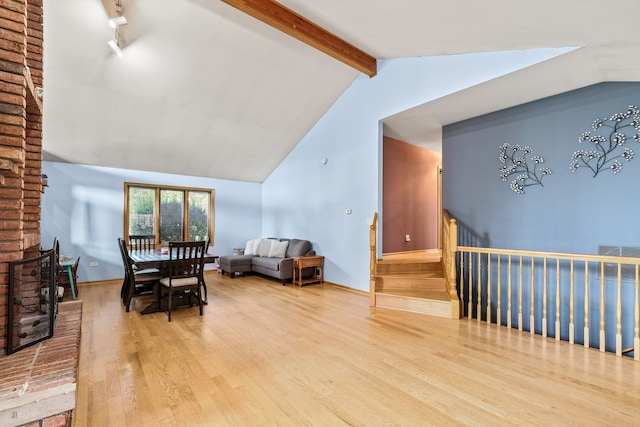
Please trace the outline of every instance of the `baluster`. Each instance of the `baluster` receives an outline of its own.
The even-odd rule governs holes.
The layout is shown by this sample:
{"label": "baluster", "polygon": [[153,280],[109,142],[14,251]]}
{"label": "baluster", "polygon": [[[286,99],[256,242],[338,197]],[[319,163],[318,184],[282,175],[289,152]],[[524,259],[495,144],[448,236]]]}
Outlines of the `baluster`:
{"label": "baluster", "polygon": [[511,281],[512,267],[511,256],[509,253],[508,258],[508,293],[507,316],[507,327],[510,328],[512,327],[512,312],[511,307],[512,303],[511,299],[512,295]]}
{"label": "baluster", "polygon": [[543,302],[542,325],[542,336],[546,338],[548,330],[547,321],[548,323],[547,314],[547,259],[545,256],[543,259]]}
{"label": "baluster", "polygon": [[497,306],[496,321],[497,325],[502,326],[501,311],[501,274],[501,257],[502,257],[499,253],[497,256],[497,275],[498,279],[497,284]]}
{"label": "baluster", "polygon": [[[465,296],[464,288],[465,278],[464,274],[465,270],[465,252],[460,252],[460,261],[459,266],[460,272],[459,276],[460,282],[460,306],[463,312],[464,312],[464,294]],[[464,313],[461,314],[464,315]]]}
{"label": "baluster", "polygon": [[584,284],[584,340],[583,338],[585,348],[590,348],[589,325],[589,280],[588,265],[588,261],[585,261]]}
{"label": "baluster", "polygon": [[476,307],[477,319],[479,322],[482,320],[481,301],[481,290],[482,286],[481,277],[482,277],[481,272],[481,253],[478,253],[477,264],[477,296]]}
{"label": "baluster", "polygon": [[572,258],[570,261],[570,296],[569,319],[569,343],[574,344],[575,337],[574,310],[575,312],[574,299],[574,261]]}
{"label": "baluster", "polygon": [[534,267],[534,258],[532,255],[531,260],[531,278],[530,301],[530,324],[529,326],[531,335],[535,333],[535,307],[534,300],[535,296],[534,287],[535,280]]}
{"label": "baluster", "polygon": [[635,266],[635,288],[634,311],[634,319],[635,323],[634,332],[634,358],[636,361],[640,361],[640,291],[639,266],[637,263]]}
{"label": "baluster", "polygon": [[622,263],[618,262],[617,292],[616,313],[616,356],[622,356],[622,332],[621,319],[622,315],[621,302],[621,288],[622,284],[621,271],[621,264]]}
{"label": "baluster", "polygon": [[605,332],[605,281],[604,266],[604,262],[601,262],[601,272],[600,276],[601,282],[600,308],[600,343],[599,348],[601,352],[605,352],[606,337]]}
{"label": "baluster", "polygon": [[472,284],[473,284],[472,278],[473,270],[473,253],[470,252],[468,262],[469,265],[468,270],[468,307],[469,319],[473,318],[473,305],[472,300],[473,292],[473,288]]}
{"label": "baluster", "polygon": [[558,342],[560,339],[560,298],[560,260],[561,259],[557,258],[556,275],[556,305],[555,328],[555,338]]}
{"label": "baluster", "polygon": [[487,323],[492,323],[491,316],[491,279],[491,255],[489,252],[487,255],[487,299],[486,303]]}
{"label": "baluster", "polygon": [[522,262],[523,258],[521,255],[519,258],[519,281],[518,290],[519,288],[518,297],[518,330],[521,331],[523,330],[523,266]]}

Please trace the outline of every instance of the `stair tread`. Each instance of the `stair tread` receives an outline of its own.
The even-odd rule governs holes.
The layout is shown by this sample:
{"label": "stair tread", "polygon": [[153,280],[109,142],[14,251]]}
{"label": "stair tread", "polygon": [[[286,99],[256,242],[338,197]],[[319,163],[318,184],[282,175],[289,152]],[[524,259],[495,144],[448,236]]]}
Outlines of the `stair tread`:
{"label": "stair tread", "polygon": [[402,297],[424,299],[431,300],[446,301],[450,300],[448,292],[445,290],[428,290],[406,289],[394,289],[390,290],[376,291],[376,294],[381,294],[397,296]]}
{"label": "stair tread", "polygon": [[428,263],[438,263],[442,260],[439,256],[438,258],[412,259],[378,259],[377,264],[405,264]]}
{"label": "stair tread", "polygon": [[378,274],[410,273],[427,273],[438,272],[442,271],[441,263],[434,263],[428,264],[422,263],[424,264],[393,264],[377,265],[377,270]]}
{"label": "stair tread", "polygon": [[431,271],[429,272],[400,272],[382,273],[378,273],[376,276],[380,278],[401,278],[403,279],[414,278],[418,280],[423,279],[433,279],[444,278],[444,275],[442,271]]}
{"label": "stair tread", "polygon": [[417,262],[439,262],[441,258],[441,254],[440,250],[435,249],[431,250],[427,250],[411,252],[387,253],[383,255],[382,259],[378,259],[378,263],[393,263],[404,262],[408,263]]}

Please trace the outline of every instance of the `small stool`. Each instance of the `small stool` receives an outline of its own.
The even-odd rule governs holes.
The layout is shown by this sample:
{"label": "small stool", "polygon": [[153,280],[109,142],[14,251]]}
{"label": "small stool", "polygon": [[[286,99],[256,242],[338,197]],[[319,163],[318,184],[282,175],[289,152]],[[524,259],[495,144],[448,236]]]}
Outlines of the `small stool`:
{"label": "small stool", "polygon": [[223,256],[219,257],[220,263],[221,273],[224,275],[225,272],[229,273],[230,277],[234,278],[237,272],[243,273],[252,271],[252,265],[251,261],[256,255],[233,255],[231,256]]}

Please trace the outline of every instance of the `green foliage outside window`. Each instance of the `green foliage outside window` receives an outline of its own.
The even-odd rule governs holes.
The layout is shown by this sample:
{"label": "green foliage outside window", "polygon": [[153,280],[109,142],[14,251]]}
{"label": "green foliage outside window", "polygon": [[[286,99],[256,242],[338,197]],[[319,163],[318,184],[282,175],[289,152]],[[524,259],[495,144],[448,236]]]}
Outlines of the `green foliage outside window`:
{"label": "green foliage outside window", "polygon": [[183,230],[184,218],[184,191],[176,190],[168,190],[162,189],[160,199],[160,241],[182,241],[184,234]]}
{"label": "green foliage outside window", "polygon": [[154,234],[154,207],[155,191],[153,188],[139,187],[130,187],[129,194],[129,235],[149,235]]}
{"label": "green foliage outside window", "polygon": [[192,191],[189,194],[189,204],[188,213],[189,217],[188,226],[188,238],[193,241],[206,240],[208,236],[209,198],[209,193]]}
{"label": "green foliage outside window", "polygon": [[[128,190],[128,199],[125,208],[128,213],[128,235],[141,234],[154,234],[158,236],[156,242],[192,240],[208,240],[213,241],[213,191],[209,190],[174,188],[165,188],[143,185],[125,184]],[[156,206],[159,208],[159,212],[155,212]],[[184,224],[187,217],[189,222]],[[159,200],[155,201],[158,194]],[[187,201],[185,210],[185,200]]]}

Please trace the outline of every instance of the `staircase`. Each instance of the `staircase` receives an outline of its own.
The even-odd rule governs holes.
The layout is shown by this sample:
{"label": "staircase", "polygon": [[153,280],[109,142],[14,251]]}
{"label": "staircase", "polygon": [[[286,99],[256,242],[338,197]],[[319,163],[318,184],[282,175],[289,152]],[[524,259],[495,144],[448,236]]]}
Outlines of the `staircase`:
{"label": "staircase", "polygon": [[457,292],[456,277],[457,227],[455,219],[451,219],[447,212],[443,209],[442,222],[442,249],[425,250],[392,254],[384,254],[382,258],[377,258],[377,225],[378,215],[376,211],[370,225],[369,235],[370,253],[370,275],[369,292],[370,306],[409,311],[457,319],[461,317],[461,302]]}
{"label": "staircase", "polygon": [[384,255],[382,259],[377,259],[375,283],[375,306],[379,307],[409,311],[438,316],[451,317],[452,309],[446,281],[442,267],[440,250],[428,250]]}

